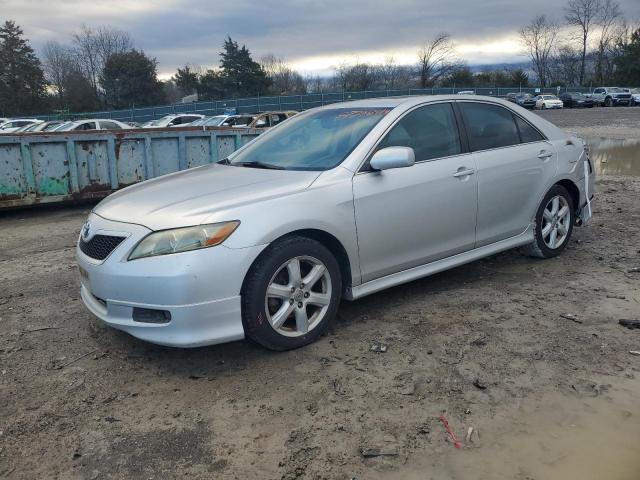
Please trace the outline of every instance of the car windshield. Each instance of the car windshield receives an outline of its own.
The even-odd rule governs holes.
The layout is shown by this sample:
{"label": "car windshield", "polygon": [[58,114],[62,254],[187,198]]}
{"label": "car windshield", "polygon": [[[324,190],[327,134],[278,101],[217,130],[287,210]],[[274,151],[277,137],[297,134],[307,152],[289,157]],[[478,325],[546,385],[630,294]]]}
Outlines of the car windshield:
{"label": "car windshield", "polygon": [[220,116],[207,117],[197,120],[191,123],[190,126],[218,126],[228,117],[224,115],[218,115]]}
{"label": "car windshield", "polygon": [[65,128],[71,125],[74,122],[67,122],[57,125],[49,131],[61,131]]}
{"label": "car windshield", "polygon": [[622,88],[614,87],[612,88],[611,88],[608,90],[612,93],[624,93],[624,90]]}
{"label": "car windshield", "polygon": [[319,110],[303,115],[293,117],[269,133],[256,139],[229,161],[231,165],[294,170],[314,170],[319,171],[331,169],[341,163],[372,129],[392,109],[388,108],[371,107],[373,108],[336,108]]}
{"label": "car windshield", "polygon": [[162,118],[154,120],[148,122],[143,126],[163,126],[167,124],[172,118],[173,117],[162,117]]}
{"label": "car windshield", "polygon": [[543,95],[542,98],[546,100],[553,100],[557,99],[557,97],[553,95]]}
{"label": "car windshield", "polygon": [[585,96],[581,93],[575,92],[577,93],[572,93],[570,94],[572,98],[577,99],[583,99],[584,97]]}

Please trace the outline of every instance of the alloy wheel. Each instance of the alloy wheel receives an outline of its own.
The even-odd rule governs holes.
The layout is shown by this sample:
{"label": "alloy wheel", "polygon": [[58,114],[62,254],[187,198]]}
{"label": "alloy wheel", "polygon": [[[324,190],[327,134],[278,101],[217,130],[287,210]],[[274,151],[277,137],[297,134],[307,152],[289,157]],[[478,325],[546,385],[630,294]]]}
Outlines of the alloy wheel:
{"label": "alloy wheel", "polygon": [[327,268],[320,260],[310,256],[299,256],[291,259],[280,266],[269,282],[265,296],[265,310],[271,326],[280,334],[291,337],[297,337],[307,334],[321,323],[331,303],[332,293],[331,277]]}
{"label": "alloy wheel", "polygon": [[547,247],[551,249],[556,249],[563,245],[567,238],[571,219],[571,213],[569,205],[566,199],[562,195],[558,195],[551,198],[545,207],[542,219],[542,237]]}

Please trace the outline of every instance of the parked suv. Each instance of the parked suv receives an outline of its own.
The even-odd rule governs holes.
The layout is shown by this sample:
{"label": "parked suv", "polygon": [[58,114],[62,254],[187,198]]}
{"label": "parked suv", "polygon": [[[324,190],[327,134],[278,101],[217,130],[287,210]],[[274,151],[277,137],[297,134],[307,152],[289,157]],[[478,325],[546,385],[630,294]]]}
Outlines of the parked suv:
{"label": "parked suv", "polygon": [[609,107],[619,105],[623,105],[628,106],[631,102],[632,97],[631,93],[619,87],[600,87],[593,90],[595,91],[589,96],[594,99],[599,104]]}

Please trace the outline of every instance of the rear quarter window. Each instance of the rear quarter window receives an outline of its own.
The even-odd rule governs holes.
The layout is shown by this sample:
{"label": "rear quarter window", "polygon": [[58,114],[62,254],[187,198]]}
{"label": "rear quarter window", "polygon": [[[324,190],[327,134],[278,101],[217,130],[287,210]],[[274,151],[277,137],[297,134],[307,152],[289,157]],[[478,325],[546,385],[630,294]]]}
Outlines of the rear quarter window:
{"label": "rear quarter window", "polygon": [[515,118],[517,124],[521,139],[522,143],[528,143],[540,141],[545,140],[541,133],[532,126],[527,122],[521,118],[516,115]]}

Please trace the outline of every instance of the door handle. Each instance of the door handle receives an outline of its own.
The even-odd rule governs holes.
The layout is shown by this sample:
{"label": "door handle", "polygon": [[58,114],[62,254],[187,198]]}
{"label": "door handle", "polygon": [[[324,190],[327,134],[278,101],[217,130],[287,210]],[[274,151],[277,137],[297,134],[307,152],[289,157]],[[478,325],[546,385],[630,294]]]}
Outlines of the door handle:
{"label": "door handle", "polygon": [[457,172],[453,174],[453,177],[457,178],[464,177],[471,175],[475,173],[475,169],[471,168],[461,167],[457,170]]}
{"label": "door handle", "polygon": [[553,156],[553,153],[549,152],[543,150],[543,151],[540,152],[537,157],[540,159],[544,160]]}

